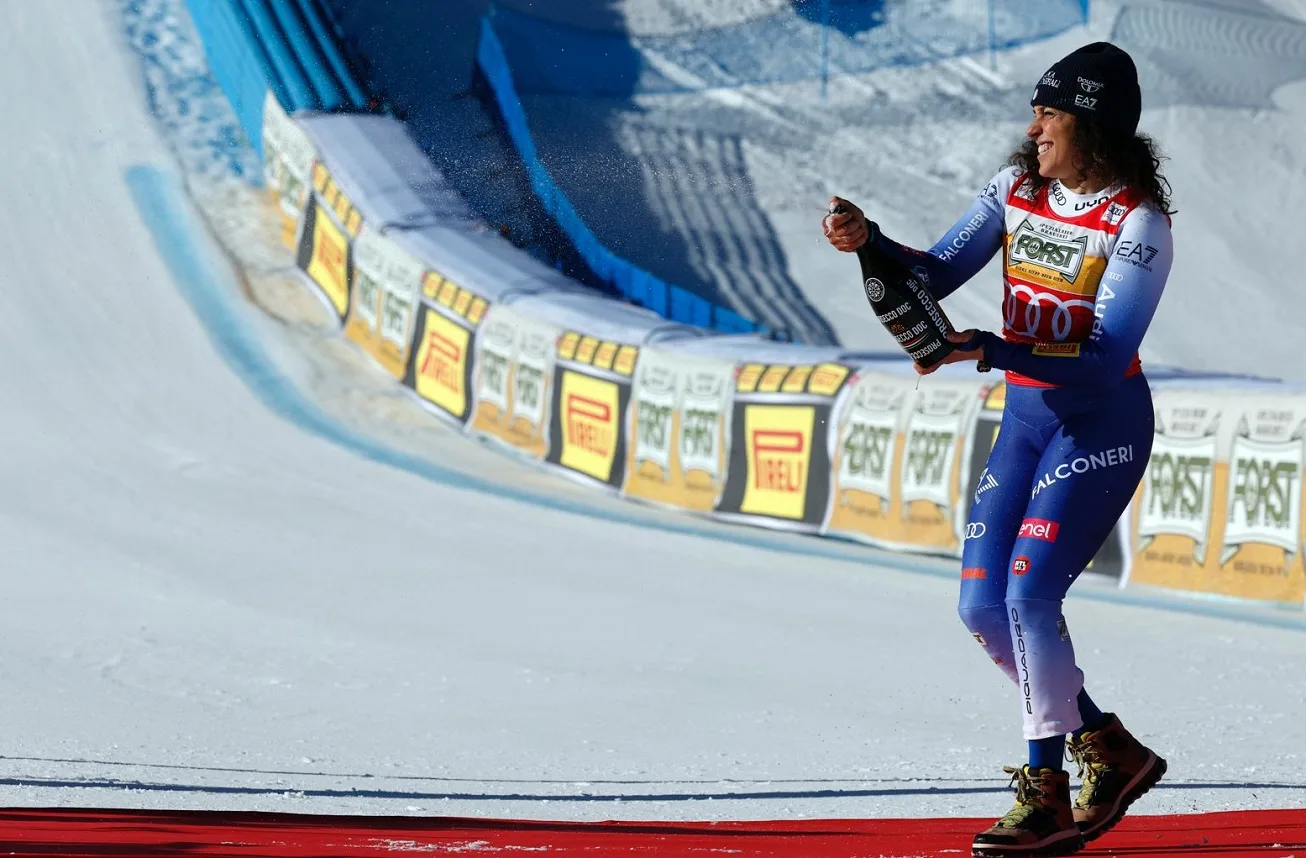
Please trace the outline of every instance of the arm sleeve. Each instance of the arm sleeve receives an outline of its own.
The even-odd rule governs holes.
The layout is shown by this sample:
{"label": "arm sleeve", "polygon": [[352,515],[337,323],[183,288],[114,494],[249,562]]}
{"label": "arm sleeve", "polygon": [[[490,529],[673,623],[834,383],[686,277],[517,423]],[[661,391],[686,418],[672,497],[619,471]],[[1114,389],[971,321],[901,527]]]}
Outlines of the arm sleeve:
{"label": "arm sleeve", "polygon": [[1074,354],[1039,354],[1040,345],[1009,343],[989,331],[981,335],[985,358],[995,368],[1013,371],[1042,382],[1070,387],[1105,388],[1118,386],[1140,346],[1162,296],[1173,261],[1173,241],[1168,217],[1153,208],[1134,208],[1122,224],[1097,295],[1093,332]]}
{"label": "arm sleeve", "polygon": [[906,247],[880,234],[875,245],[914,271],[924,270],[926,282],[936,300],[942,300],[979,272],[1002,246],[1005,230],[1004,201],[1014,182],[1015,170],[1009,167],[995,176],[948,232],[927,252]]}

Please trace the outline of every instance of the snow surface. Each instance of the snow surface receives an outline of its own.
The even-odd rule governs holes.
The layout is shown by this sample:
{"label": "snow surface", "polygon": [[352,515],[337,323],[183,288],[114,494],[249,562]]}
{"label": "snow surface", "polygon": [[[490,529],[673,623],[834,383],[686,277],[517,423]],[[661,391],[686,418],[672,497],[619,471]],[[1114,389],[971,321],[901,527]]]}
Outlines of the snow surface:
{"label": "snow surface", "polygon": [[[5,404],[0,506],[6,592],[0,608],[6,643],[0,661],[0,801],[9,806],[109,806],[567,818],[720,819],[1002,814],[1011,802],[999,767],[1023,754],[1016,697],[955,618],[953,564],[703,522],[603,498],[499,456],[442,428],[340,340],[270,243],[227,256],[213,236],[252,240],[256,193],[237,166],[214,172],[197,135],[220,134],[230,121],[202,75],[179,0],[62,2],[0,4],[0,78],[7,82],[7,129],[0,141],[5,313],[0,316],[0,394]],[[1301,617],[1160,600],[1144,604],[1086,579],[1066,611],[1095,695],[1171,760],[1171,774],[1136,813],[1305,805]],[[184,206],[183,178],[201,205]]]}
{"label": "snow surface", "polygon": [[[749,317],[787,325],[802,339],[879,349],[892,346],[865,306],[854,259],[831,249],[819,230],[830,194],[857,201],[894,239],[929,248],[952,224],[1021,141],[1034,82],[1052,62],[1084,43],[1107,38],[1128,49],[1137,62],[1145,99],[1140,130],[1158,139],[1174,194],[1176,260],[1165,297],[1142,348],[1144,363],[1306,380],[1306,368],[1295,343],[1306,322],[1301,256],[1306,160],[1306,3],[1293,0],[1093,0],[1090,21],[1051,39],[998,53],[834,77],[824,98],[816,80],[615,99],[536,94],[523,96],[542,157],[597,234],[617,251],[673,282],[699,283]],[[954,323],[997,330],[1001,323],[1000,262],[996,261],[944,304]],[[684,0],[624,0],[620,7],[632,31],[666,27],[683,18]],[[728,8],[704,5],[693,23],[731,24],[742,17]],[[694,85],[693,76],[667,56],[644,55],[661,73]],[[589,182],[597,163],[608,182]]]}

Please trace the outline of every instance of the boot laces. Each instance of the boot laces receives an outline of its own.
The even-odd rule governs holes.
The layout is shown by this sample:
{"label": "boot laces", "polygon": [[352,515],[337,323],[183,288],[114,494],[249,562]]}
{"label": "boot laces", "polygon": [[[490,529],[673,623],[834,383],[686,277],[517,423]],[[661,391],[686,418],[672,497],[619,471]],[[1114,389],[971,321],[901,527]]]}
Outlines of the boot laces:
{"label": "boot laces", "polygon": [[1084,779],[1080,793],[1075,802],[1076,806],[1085,807],[1091,804],[1095,790],[1108,765],[1101,748],[1089,743],[1079,744],[1068,744],[1067,750],[1072,761],[1076,763],[1078,768],[1076,776]]}
{"label": "boot laces", "polygon": [[999,827],[1018,828],[1034,812],[1041,807],[1046,797],[1041,780],[1032,776],[1022,767],[1003,766],[1003,772],[1011,775],[1009,786],[1016,786],[1016,804],[998,823]]}

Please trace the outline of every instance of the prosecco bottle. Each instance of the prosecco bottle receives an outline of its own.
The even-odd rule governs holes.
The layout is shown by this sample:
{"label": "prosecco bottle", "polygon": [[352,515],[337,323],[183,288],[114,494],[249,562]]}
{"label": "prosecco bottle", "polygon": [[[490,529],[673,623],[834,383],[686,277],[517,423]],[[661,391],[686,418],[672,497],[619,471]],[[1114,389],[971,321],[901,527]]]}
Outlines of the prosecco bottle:
{"label": "prosecco bottle", "polygon": [[[868,238],[856,251],[860,265],[864,291],[874,313],[898,344],[915,363],[927,368],[936,364],[953,351],[954,347],[946,338],[954,329],[924,282],[897,259],[877,247],[878,225],[867,220]],[[847,210],[837,202],[830,208],[833,215]]]}

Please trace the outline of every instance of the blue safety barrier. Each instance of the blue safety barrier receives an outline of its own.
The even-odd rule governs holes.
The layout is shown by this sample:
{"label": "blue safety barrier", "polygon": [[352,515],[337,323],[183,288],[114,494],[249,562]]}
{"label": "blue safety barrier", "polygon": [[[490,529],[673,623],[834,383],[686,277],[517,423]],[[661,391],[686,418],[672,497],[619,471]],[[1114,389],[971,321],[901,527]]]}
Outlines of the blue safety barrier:
{"label": "blue safety barrier", "polygon": [[605,247],[581,217],[540,159],[501,44],[488,18],[483,20],[477,54],[478,67],[492,90],[510,137],[527,170],[533,192],[569,239],[581,257],[600,280],[611,285],[626,299],[653,310],[667,319],[730,333],[765,332],[766,328],[721,305],[714,304],[687,289],[667,282],[621,258]]}
{"label": "blue safety barrier", "polygon": [[262,120],[265,96],[270,91],[286,111],[367,111],[367,97],[346,63],[317,0],[185,0],[198,32],[215,77],[230,101],[249,142],[261,154]]}

